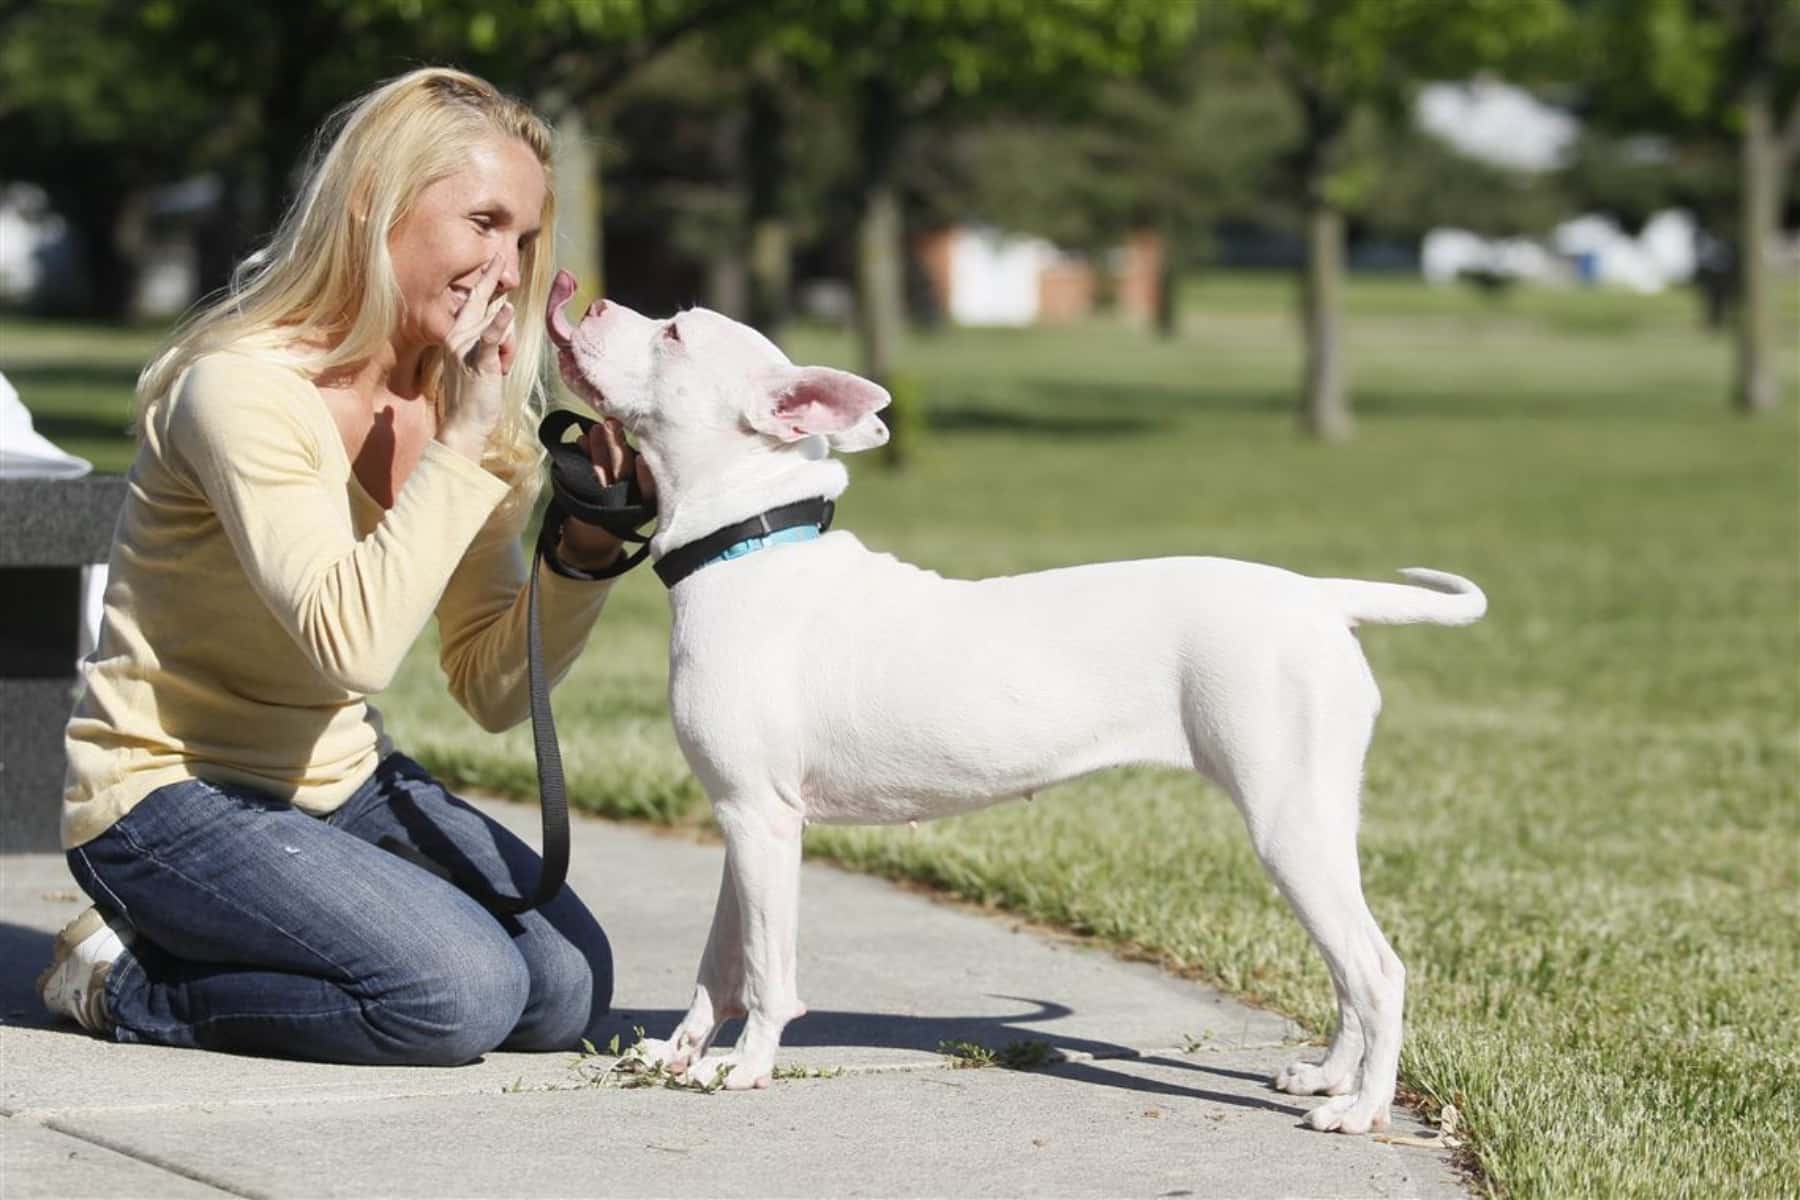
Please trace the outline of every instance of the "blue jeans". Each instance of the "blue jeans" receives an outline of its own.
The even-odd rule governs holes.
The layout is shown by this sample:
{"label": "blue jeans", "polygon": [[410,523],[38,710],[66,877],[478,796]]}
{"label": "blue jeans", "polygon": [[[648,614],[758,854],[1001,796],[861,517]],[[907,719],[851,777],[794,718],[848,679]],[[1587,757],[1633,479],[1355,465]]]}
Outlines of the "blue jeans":
{"label": "blue jeans", "polygon": [[431,859],[515,895],[536,885],[540,859],[526,844],[453,795],[405,755],[391,754],[338,811],[319,819],[254,789],[189,780],[155,790],[101,836],[67,853],[75,878],[92,899],[129,920],[138,937],[109,973],[105,993],[118,1040],[347,1063],[454,1065],[494,1050],[574,1049],[609,1007],[612,987],[611,947],[593,916],[567,886],[549,904],[518,917],[496,917],[451,884],[374,845],[384,834],[397,837]]}

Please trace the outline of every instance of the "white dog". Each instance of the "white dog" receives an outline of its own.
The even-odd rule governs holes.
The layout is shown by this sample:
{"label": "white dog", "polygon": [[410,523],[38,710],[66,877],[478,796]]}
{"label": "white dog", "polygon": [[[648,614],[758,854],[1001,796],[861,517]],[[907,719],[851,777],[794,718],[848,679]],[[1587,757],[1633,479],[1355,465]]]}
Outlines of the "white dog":
{"label": "white dog", "polygon": [[[1340,1023],[1323,1062],[1290,1064],[1273,1082],[1287,1093],[1334,1095],[1306,1119],[1316,1129],[1363,1133],[1388,1123],[1402,1034],[1404,970],[1363,900],[1356,846],[1361,771],[1380,700],[1352,628],[1357,622],[1467,624],[1485,613],[1483,593],[1461,577],[1417,568],[1404,574],[1426,587],[1306,577],[1255,563],[1196,557],[1119,562],[977,581],[949,579],[867,549],[850,532],[793,542],[749,540],[673,584],[670,703],[679,745],[710,799],[726,843],[723,883],[690,1010],[668,1040],[646,1043],[646,1058],[671,1070],[734,1089],[767,1086],[784,1025],[805,1012],[796,988],[797,901],[802,832],[807,822],[890,823],[961,813],[1123,763],[1193,767],[1233,796],[1261,859],[1326,959],[1335,987]],[[796,366],[759,333],[702,308],[659,322],[602,300],[572,329],[560,311],[575,286],[565,273],[553,289],[551,328],[570,385],[632,433],[658,484],[660,516],[651,547],[661,572],[692,542],[761,513],[844,491],[848,474],[826,449],[859,450],[885,442],[882,388],[841,370]],[[733,1052],[700,1063],[723,1022],[742,1015],[747,1023]]]}

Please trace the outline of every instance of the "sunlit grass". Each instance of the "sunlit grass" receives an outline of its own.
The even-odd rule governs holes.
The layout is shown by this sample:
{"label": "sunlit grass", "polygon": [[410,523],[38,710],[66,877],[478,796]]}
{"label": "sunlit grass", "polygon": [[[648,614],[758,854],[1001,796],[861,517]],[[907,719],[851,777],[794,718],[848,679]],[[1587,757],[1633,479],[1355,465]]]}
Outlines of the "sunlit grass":
{"label": "sunlit grass", "polygon": [[[1349,297],[1360,436],[1349,446],[1322,449],[1294,436],[1291,391],[1299,369],[1287,283],[1226,275],[1194,282],[1178,340],[1166,343],[1106,321],[1068,330],[960,332],[910,340],[905,365],[925,395],[931,424],[908,473],[859,460],[838,520],[869,543],[954,575],[994,574],[1104,558],[1199,552],[1257,559],[1314,573],[1382,577],[1414,563],[1468,573],[1489,591],[1491,616],[1469,630],[1368,629],[1362,637],[1386,697],[1365,792],[1362,857],[1370,902],[1411,971],[1404,1082],[1463,1111],[1486,1179],[1511,1195],[1792,1195],[1800,1192],[1800,784],[1796,627],[1800,614],[1800,477],[1791,352],[1782,412],[1751,422],[1726,411],[1730,346],[1698,330],[1691,298],[1519,292],[1497,301],[1395,281],[1358,281]],[[809,850],[1135,947],[1329,1031],[1329,988],[1316,954],[1263,875],[1227,800],[1189,775],[1135,770],[1094,778],[1020,805],[910,830],[811,830]],[[647,571],[618,586],[587,655],[555,698],[574,798],[596,812],[695,820],[704,806],[676,751],[664,706],[666,605]],[[444,696],[427,644],[381,703],[400,742],[461,783],[527,796],[533,791],[529,734],[483,735]],[[113,420],[117,396],[64,375],[70,420]],[[829,330],[793,334],[795,357],[853,365],[849,344]],[[78,358],[136,369],[128,339]],[[11,374],[12,328],[0,325],[0,368]]]}

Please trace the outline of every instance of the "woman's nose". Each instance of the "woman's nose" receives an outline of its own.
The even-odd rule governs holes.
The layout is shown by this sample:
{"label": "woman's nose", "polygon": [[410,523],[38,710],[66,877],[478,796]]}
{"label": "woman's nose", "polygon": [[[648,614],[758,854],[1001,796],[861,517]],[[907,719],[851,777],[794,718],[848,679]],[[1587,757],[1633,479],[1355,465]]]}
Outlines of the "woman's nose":
{"label": "woman's nose", "polygon": [[496,284],[496,291],[503,293],[509,292],[517,287],[521,281],[520,264],[520,257],[516,250],[502,251],[504,258],[500,274]]}

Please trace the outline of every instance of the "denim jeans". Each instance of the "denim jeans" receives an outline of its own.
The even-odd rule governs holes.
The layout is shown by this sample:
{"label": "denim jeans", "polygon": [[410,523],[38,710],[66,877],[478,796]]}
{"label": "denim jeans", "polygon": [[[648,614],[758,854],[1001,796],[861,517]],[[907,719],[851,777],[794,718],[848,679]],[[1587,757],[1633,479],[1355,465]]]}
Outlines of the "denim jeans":
{"label": "denim jeans", "polygon": [[611,1004],[612,966],[608,940],[591,914],[567,886],[549,904],[518,917],[495,917],[455,886],[374,845],[383,835],[395,836],[431,859],[515,894],[535,886],[540,859],[525,843],[450,793],[413,760],[392,753],[338,811],[320,819],[252,789],[193,780],[157,788],[105,833],[67,854],[75,879],[96,902],[129,920],[138,936],[109,972],[105,993],[118,1040],[347,1063],[449,1065],[470,1061],[492,1049],[557,1050],[574,1048]]}

